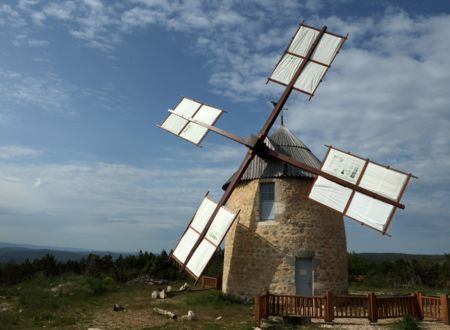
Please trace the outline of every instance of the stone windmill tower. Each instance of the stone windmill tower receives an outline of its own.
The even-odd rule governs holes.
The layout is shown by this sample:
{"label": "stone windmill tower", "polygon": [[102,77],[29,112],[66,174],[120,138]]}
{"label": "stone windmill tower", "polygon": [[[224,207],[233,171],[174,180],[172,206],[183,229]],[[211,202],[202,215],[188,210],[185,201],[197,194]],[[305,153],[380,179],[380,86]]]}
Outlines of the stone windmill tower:
{"label": "stone windmill tower", "polygon": [[[322,294],[328,289],[339,294],[347,291],[347,272],[346,239],[342,215],[306,198],[313,183],[314,175],[273,158],[264,159],[258,156],[253,159],[226,205],[232,209],[241,209],[239,216],[230,229],[226,237],[223,277],[223,288],[224,292],[245,298],[249,298],[267,289],[271,292],[283,294],[300,294],[305,295]],[[304,143],[291,133],[285,126],[281,125],[265,142],[268,147],[316,168],[320,168],[321,164]]]}

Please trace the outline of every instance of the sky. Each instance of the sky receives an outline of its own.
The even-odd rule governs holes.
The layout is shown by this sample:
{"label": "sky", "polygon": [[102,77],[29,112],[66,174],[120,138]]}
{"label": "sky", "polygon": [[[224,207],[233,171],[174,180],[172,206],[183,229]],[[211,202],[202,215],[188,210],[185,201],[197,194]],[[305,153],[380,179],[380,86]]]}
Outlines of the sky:
{"label": "sky", "polygon": [[236,169],[247,149],[210,132],[199,148],[157,127],[182,96],[188,96],[226,110],[216,125],[243,137],[257,133],[271,109],[270,101],[279,99],[284,87],[265,81],[300,22],[319,27],[327,25],[329,31],[350,36],[313,98],[294,92],[286,104],[285,125],[322,160],[328,144],[417,175],[420,179],[412,180],[402,200],[407,209],[398,210],[390,228],[390,238],[345,218],[348,250],[360,252],[397,252],[428,254],[450,253],[450,2],[444,0],[422,1],[355,1],[227,0],[221,1],[107,0],[1,0],[0,8],[0,242],[116,251],[159,251],[173,248],[206,191],[219,200],[222,185]]}

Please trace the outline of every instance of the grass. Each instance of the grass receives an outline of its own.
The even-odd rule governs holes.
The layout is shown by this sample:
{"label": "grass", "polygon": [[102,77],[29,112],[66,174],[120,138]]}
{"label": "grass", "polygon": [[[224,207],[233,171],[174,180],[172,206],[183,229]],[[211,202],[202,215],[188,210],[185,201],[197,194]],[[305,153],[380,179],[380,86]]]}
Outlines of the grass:
{"label": "grass", "polygon": [[98,304],[101,297],[117,290],[117,286],[112,283],[105,283],[100,279],[78,276],[64,276],[52,279],[39,278],[25,282],[15,286],[0,286],[0,296],[4,302],[3,312],[0,312],[0,329],[23,329],[39,327],[61,328],[77,324],[81,315],[85,318],[89,318],[90,312],[88,307]]}
{"label": "grass", "polygon": [[[253,324],[252,311],[252,305],[242,304],[214,290],[200,290],[181,293],[175,292],[166,300],[151,300],[151,292],[164,287],[140,284],[128,285],[119,285],[108,279],[103,280],[84,276],[63,276],[49,279],[39,278],[13,286],[0,286],[0,330],[48,328],[53,329],[86,329],[90,327],[96,327],[104,329],[251,329]],[[193,310],[197,316],[197,321],[172,321],[152,312],[154,306],[170,310],[180,316],[187,314],[188,310]],[[112,307],[117,302],[126,308],[123,312],[113,312]],[[180,287],[180,283],[171,283],[173,288]],[[222,320],[216,320],[217,316],[222,316]]]}
{"label": "grass", "polygon": [[[119,285],[110,278],[100,279],[83,276],[64,276],[55,278],[38,278],[13,286],[0,286],[0,330],[29,329],[45,328],[74,330],[95,327],[103,329],[154,329],[253,329],[253,304],[244,304],[214,290],[196,290],[180,293],[175,291],[165,300],[151,300],[151,292],[165,287],[161,285],[152,286],[143,284]],[[193,310],[197,317],[196,321],[170,320],[152,312],[154,307],[170,310],[179,316],[187,314],[188,310]],[[385,294],[410,294],[412,290],[393,288],[379,290],[360,286],[351,286],[352,293],[381,292]],[[314,324],[299,326],[284,324],[276,324],[274,329],[319,329],[320,327]],[[394,325],[393,329],[413,329],[412,321],[406,318]],[[117,302],[126,309],[122,312],[114,312],[112,308]],[[440,291],[420,288],[423,293],[437,295]],[[178,288],[183,283],[171,283],[172,288]],[[220,315],[222,320],[215,320]],[[337,324],[334,329],[340,329]]]}
{"label": "grass", "polygon": [[412,293],[419,291],[423,294],[428,295],[434,296],[438,296],[442,294],[447,294],[449,290],[442,289],[430,288],[425,286],[403,287],[391,287],[375,288],[367,285],[355,283],[350,283],[349,288],[349,292],[352,294],[366,294],[370,292],[375,292],[376,294],[391,295],[409,295]]}
{"label": "grass", "polygon": [[[222,292],[213,290],[203,290],[199,291],[189,292],[176,296],[172,299],[157,302],[158,307],[169,310],[179,315],[187,314],[187,310],[193,310],[199,320],[190,323],[181,321],[174,322],[170,321],[158,326],[145,328],[146,329],[234,329],[253,329],[253,319],[252,317],[253,305],[249,304],[244,304],[225,295]],[[223,320],[215,321],[218,316],[221,316]]]}

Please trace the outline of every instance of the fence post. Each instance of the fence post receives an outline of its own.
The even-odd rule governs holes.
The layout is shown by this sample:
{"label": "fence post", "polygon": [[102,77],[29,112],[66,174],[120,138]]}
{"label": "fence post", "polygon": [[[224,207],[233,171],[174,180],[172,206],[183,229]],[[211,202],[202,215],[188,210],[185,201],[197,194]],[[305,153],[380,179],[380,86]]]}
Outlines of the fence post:
{"label": "fence post", "polygon": [[254,298],[254,313],[255,325],[256,327],[260,327],[261,316],[260,301],[260,296],[258,295],[257,294]]}
{"label": "fence post", "polygon": [[326,293],[325,300],[326,298],[325,311],[325,322],[332,322],[334,319],[334,301],[332,292],[328,291]]}
{"label": "fence post", "polygon": [[440,297],[441,309],[441,314],[443,323],[447,325],[450,325],[449,312],[448,296],[446,294],[442,294]]}
{"label": "fence post", "polygon": [[415,306],[417,310],[417,315],[415,315],[418,319],[423,320],[424,315],[423,312],[423,305],[422,296],[421,292],[418,291],[414,293],[414,295],[416,302]]}
{"label": "fence post", "polygon": [[368,318],[370,322],[376,323],[378,320],[378,316],[377,303],[376,296],[374,292],[370,292],[368,295]]}
{"label": "fence post", "polygon": [[222,279],[221,275],[218,275],[216,278],[216,290],[221,290],[222,288]]}
{"label": "fence post", "polygon": [[269,315],[270,314],[269,309],[269,300],[270,294],[268,290],[266,290],[265,297],[266,297],[265,300],[265,305],[264,312],[265,310],[264,316],[267,318]]}

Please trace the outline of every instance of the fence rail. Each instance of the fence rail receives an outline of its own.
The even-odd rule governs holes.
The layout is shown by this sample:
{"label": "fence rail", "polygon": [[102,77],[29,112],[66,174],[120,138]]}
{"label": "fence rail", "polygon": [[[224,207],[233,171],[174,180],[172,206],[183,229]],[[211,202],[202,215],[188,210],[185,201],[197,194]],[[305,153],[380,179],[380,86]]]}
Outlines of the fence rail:
{"label": "fence rail", "polygon": [[401,317],[408,315],[421,319],[425,318],[440,321],[448,325],[450,324],[449,315],[449,304],[447,295],[442,295],[439,297],[429,296],[425,296],[420,293],[415,293],[409,296],[377,296],[373,293],[369,293],[367,296],[361,295],[338,295],[334,296],[331,292],[327,292],[325,296],[306,296],[273,294],[268,292],[255,297],[254,314],[256,326],[260,326],[261,319],[266,318],[271,315],[276,316],[293,316],[324,319],[322,320],[329,322],[336,318],[366,318],[372,322],[377,322],[378,319],[393,318]]}
{"label": "fence rail", "polygon": [[367,296],[359,295],[338,295],[334,297],[334,318],[368,318],[369,314],[368,305],[368,300]]}

